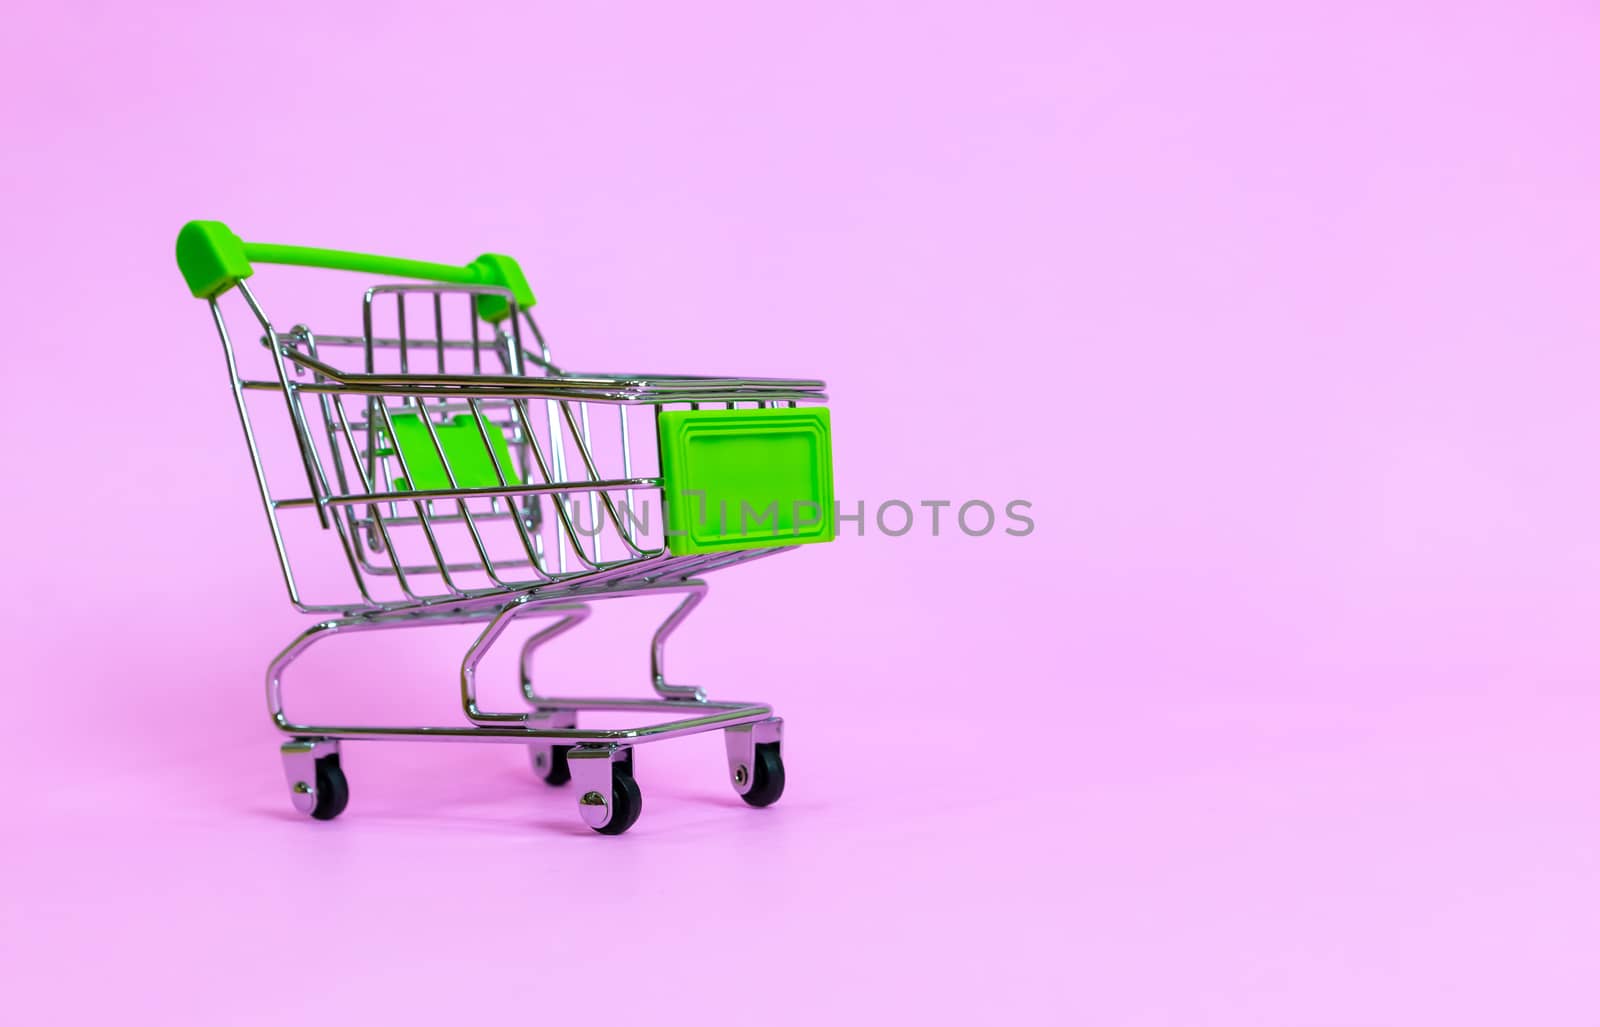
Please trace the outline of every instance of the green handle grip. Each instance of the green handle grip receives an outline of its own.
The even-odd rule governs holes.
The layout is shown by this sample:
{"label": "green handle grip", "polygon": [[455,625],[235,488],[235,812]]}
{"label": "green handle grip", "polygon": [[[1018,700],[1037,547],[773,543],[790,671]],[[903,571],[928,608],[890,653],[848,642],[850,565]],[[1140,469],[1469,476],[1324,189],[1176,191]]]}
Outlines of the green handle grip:
{"label": "green handle grip", "polygon": [[[451,284],[498,286],[507,289],[520,307],[532,307],[536,300],[520,268],[511,257],[485,253],[464,267],[319,248],[243,242],[224,223],[213,221],[190,221],[179,232],[176,245],[177,264],[194,297],[212,299],[253,274],[252,263],[302,266],[351,271]],[[509,314],[509,306],[501,296],[478,296],[478,311],[486,320],[499,321]]]}

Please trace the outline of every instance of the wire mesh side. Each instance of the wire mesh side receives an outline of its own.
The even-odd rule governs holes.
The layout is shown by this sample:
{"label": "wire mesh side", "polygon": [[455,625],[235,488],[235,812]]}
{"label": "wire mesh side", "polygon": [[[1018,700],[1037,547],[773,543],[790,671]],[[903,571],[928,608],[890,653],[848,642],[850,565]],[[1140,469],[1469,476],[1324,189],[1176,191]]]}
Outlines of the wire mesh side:
{"label": "wire mesh side", "polygon": [[[560,375],[532,318],[512,304],[509,318],[489,322],[478,316],[478,297],[505,293],[486,287],[381,286],[364,294],[361,336],[319,335],[301,324],[280,333],[242,282],[239,291],[260,327],[271,377],[252,380],[240,372],[222,311],[213,301],[247,438],[292,601],[302,609],[385,610],[476,601],[514,591],[617,589],[668,581],[780,551],[769,550],[689,557],[671,555],[665,543],[655,417],[668,404],[647,402],[652,397],[673,400],[672,406],[786,405],[820,396],[820,381],[771,384],[745,379],[671,378],[669,386],[629,376]],[[296,513],[314,517],[324,535],[334,535],[355,589],[349,602],[308,604],[300,592],[281,521]],[[278,392],[306,489],[272,490],[244,395],[254,391]],[[487,456],[468,474],[461,459],[463,449]]]}

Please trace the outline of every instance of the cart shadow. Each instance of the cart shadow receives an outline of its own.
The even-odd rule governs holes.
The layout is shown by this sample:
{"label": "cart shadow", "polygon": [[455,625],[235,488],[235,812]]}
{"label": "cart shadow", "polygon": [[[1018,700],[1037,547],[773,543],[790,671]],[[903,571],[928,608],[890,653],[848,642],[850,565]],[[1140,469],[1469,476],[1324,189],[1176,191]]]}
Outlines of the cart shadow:
{"label": "cart shadow", "polygon": [[454,813],[434,807],[418,807],[411,811],[388,810],[365,812],[353,810],[332,821],[318,821],[296,811],[255,807],[248,812],[257,821],[273,822],[321,831],[344,832],[369,829],[414,831],[428,828],[447,829],[454,835],[464,831],[487,835],[508,834],[527,837],[531,828],[542,835],[592,836],[594,832],[577,819],[576,812],[566,817],[543,811],[529,818],[515,819],[502,816]]}

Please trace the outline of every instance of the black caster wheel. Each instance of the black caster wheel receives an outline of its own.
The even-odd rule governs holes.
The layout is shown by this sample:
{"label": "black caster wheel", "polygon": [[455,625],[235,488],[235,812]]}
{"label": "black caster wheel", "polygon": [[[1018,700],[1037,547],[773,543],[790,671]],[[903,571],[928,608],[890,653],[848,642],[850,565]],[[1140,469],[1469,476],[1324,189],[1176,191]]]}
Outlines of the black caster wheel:
{"label": "black caster wheel", "polygon": [[631,767],[621,762],[613,762],[612,769],[611,817],[606,825],[594,829],[603,835],[620,835],[633,826],[642,812],[642,794],[631,772]]}
{"label": "black caster wheel", "polygon": [[755,745],[755,753],[751,771],[752,775],[751,787],[740,796],[748,804],[754,807],[764,807],[772,805],[782,796],[785,785],[785,773],[778,743],[764,743]]}
{"label": "black caster wheel", "polygon": [[553,786],[560,786],[568,783],[572,779],[568,757],[572,745],[558,745],[550,748],[546,754],[545,765],[541,770],[536,762],[535,771],[546,784]]}
{"label": "black caster wheel", "polygon": [[348,805],[349,791],[347,780],[341,768],[339,754],[334,754],[318,758],[315,762],[315,777],[316,803],[310,815],[315,819],[327,821],[338,817]]}

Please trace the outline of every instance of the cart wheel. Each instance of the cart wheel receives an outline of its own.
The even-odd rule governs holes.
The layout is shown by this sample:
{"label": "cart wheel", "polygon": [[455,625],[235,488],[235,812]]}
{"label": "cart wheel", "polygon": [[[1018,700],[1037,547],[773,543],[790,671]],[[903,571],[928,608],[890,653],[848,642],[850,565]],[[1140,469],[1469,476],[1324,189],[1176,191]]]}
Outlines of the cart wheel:
{"label": "cart wheel", "polygon": [[638,819],[642,810],[642,794],[631,772],[631,768],[622,762],[613,762],[612,767],[612,815],[607,824],[594,830],[606,835],[620,835],[629,829]]}
{"label": "cart wheel", "polygon": [[755,756],[753,762],[751,788],[740,796],[746,803],[754,807],[765,807],[776,803],[783,793],[785,785],[785,773],[778,743],[763,743],[755,746]]}
{"label": "cart wheel", "polygon": [[332,820],[344,812],[349,800],[349,790],[347,780],[341,768],[338,754],[318,758],[315,763],[316,793],[316,804],[310,815],[317,820]]}
{"label": "cart wheel", "polygon": [[568,755],[572,747],[568,745],[557,745],[544,750],[542,754],[545,758],[542,767],[536,758],[535,771],[546,784],[553,786],[563,785],[571,781],[571,774]]}

